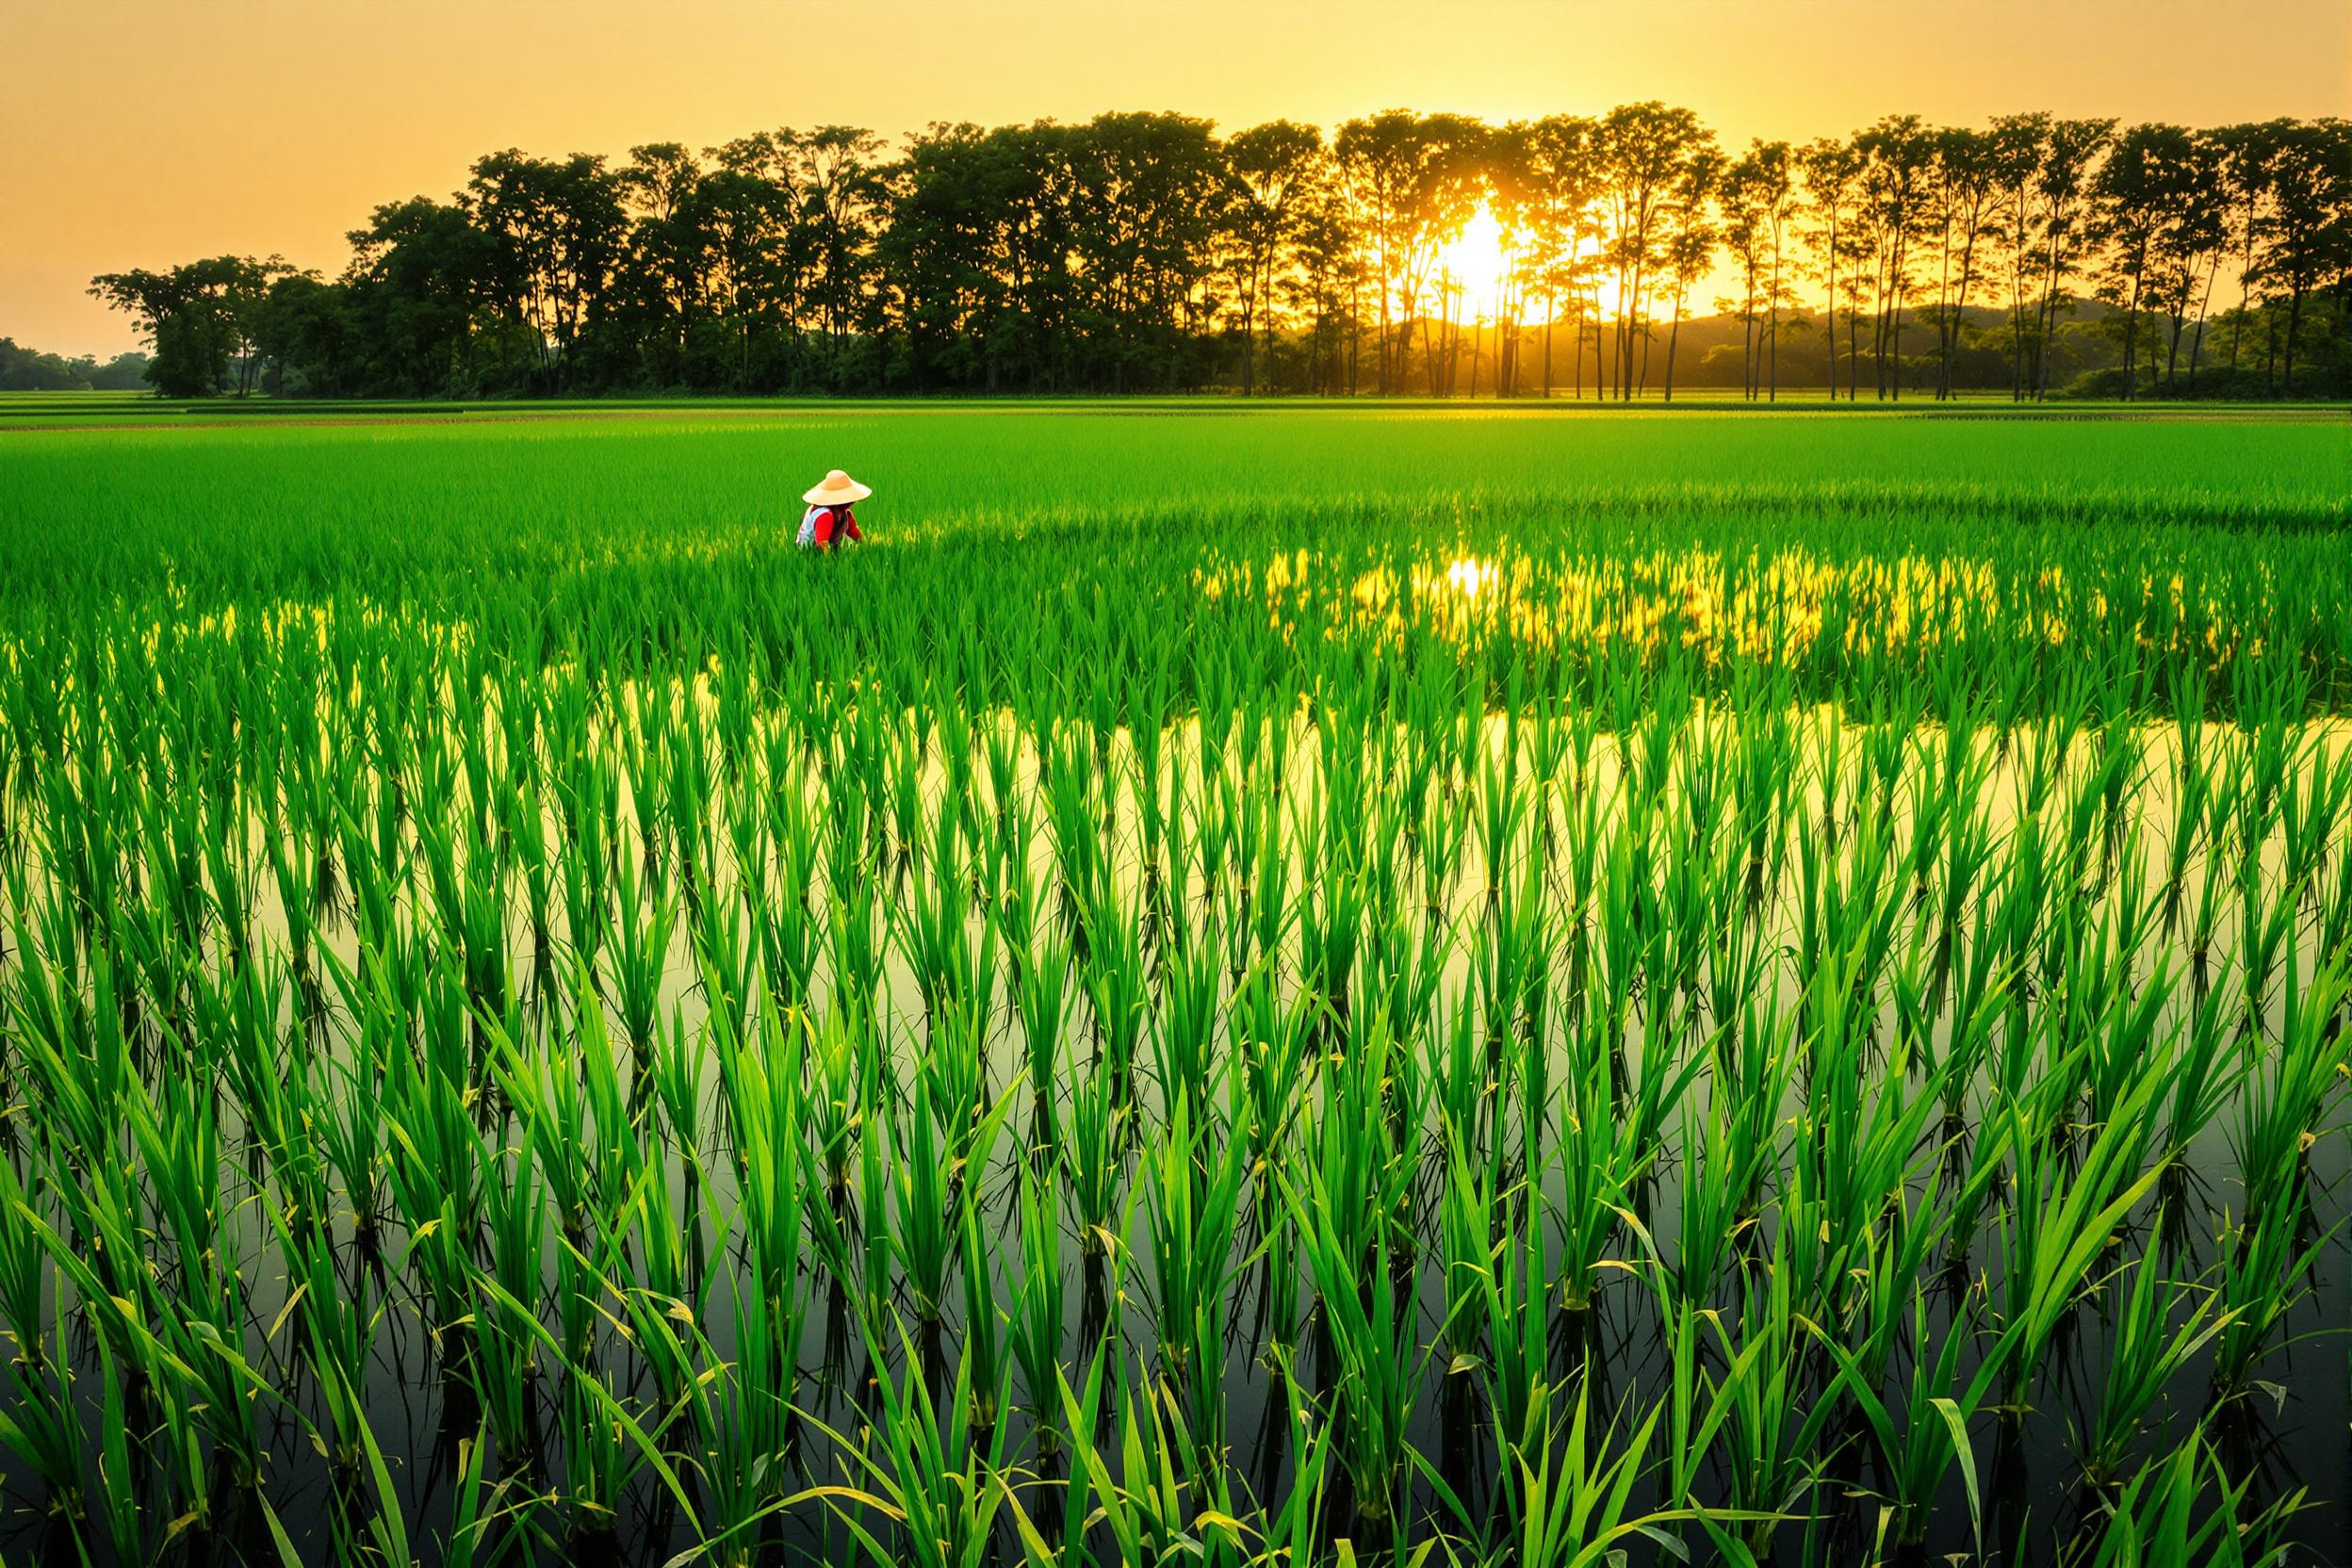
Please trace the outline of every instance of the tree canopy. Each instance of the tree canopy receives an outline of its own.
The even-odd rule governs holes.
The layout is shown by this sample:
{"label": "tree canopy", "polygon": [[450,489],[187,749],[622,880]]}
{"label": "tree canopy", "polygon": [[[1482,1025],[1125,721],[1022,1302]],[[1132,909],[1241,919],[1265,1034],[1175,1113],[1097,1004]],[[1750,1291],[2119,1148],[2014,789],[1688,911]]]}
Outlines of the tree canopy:
{"label": "tree canopy", "polygon": [[[674,142],[549,159],[511,149],[484,155],[451,196],[387,202],[350,234],[353,258],[338,278],[237,254],[93,278],[90,293],[132,315],[154,350],[144,375],[165,394],[496,396],[604,393],[1176,392],[1671,396],[1679,378],[1770,400],[1794,384],[1886,400],[1996,387],[2024,400],[2072,390],[2116,397],[2345,396],[2352,369],[2352,122],[2288,121],[2205,129],[2016,113],[1972,128],[1894,115],[1845,135],[1724,149],[1690,109],[1650,102],[1495,126],[1467,116],[1387,109],[1323,130],[1282,120],[1219,136],[1208,122],[1176,113],[1110,113],[1081,124],[934,124],[893,146],[859,126],[766,131],[697,151]],[[1493,236],[1493,276],[1471,276],[1462,237],[1477,223]],[[1704,318],[1694,289],[1730,280]]]}

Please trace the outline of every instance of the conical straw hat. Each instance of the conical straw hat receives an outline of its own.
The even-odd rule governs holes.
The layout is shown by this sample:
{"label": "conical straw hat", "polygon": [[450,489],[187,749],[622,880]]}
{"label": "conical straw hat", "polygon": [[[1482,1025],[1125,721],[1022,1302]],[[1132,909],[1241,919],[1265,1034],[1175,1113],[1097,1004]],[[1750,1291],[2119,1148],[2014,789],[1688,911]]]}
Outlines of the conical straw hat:
{"label": "conical straw hat", "polygon": [[829,472],[822,482],[804,493],[803,501],[814,506],[836,506],[852,504],[867,498],[872,494],[871,488],[853,480],[844,471],[837,469]]}

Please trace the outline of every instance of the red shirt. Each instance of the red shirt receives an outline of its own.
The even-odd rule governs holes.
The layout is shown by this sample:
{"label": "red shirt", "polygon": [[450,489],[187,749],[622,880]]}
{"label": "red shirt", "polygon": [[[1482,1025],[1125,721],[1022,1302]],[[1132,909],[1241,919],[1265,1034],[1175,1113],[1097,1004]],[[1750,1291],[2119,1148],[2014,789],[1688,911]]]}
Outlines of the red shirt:
{"label": "red shirt", "polygon": [[848,507],[825,508],[815,523],[813,537],[814,547],[821,549],[830,548],[839,537],[851,542],[862,542],[862,536],[854,519],[852,509]]}

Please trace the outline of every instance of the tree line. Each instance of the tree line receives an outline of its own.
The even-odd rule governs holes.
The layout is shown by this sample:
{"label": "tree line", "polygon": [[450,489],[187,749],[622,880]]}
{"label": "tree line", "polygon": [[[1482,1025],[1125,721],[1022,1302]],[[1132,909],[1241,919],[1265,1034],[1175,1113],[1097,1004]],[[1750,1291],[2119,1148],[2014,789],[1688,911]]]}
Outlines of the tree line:
{"label": "tree line", "polygon": [[147,354],[123,352],[104,363],[90,354],[71,358],[21,346],[9,337],[0,336],[0,392],[65,392],[97,390],[134,391],[146,389]]}
{"label": "tree line", "polygon": [[[2021,112],[1966,128],[1893,115],[1851,135],[1726,150],[1690,109],[1648,102],[1496,126],[1462,115],[1389,110],[1322,130],[1281,120],[1218,137],[1208,121],[1172,113],[1109,113],[1079,124],[934,124],[895,147],[855,126],[765,132],[708,148],[640,145],[626,158],[488,154],[451,198],[387,202],[351,233],[351,263],[333,279],[271,257],[226,256],[94,277],[90,293],[135,317],[154,351],[145,374],[163,393],[433,397],[685,391],[719,394],[1180,392],[1666,398],[1697,381],[1768,401],[1796,384],[1854,400],[1998,390],[2022,401],[2068,393],[2119,397],[2344,397],[2352,379],[2352,122],[2288,120],[2202,129]],[[1501,260],[1473,276],[1461,237],[1477,224]]]}

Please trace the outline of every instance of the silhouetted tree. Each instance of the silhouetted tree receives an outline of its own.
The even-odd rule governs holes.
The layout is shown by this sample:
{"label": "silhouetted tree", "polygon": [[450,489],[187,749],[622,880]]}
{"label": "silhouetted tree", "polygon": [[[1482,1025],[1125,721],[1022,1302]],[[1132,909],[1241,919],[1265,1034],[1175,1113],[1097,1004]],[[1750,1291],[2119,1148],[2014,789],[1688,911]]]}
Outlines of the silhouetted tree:
{"label": "silhouetted tree", "polygon": [[1952,373],[1969,298],[1977,276],[1979,244],[1995,214],[1999,193],[2000,148],[1994,134],[1965,128],[1945,128],[1936,134],[1930,201],[1939,246],[1936,318],[1938,356],[1936,396],[1941,400],[1953,395]]}
{"label": "silhouetted tree", "polygon": [[180,266],[162,272],[142,270],[95,276],[88,292],[132,316],[155,351],[147,373],[163,395],[182,398],[231,393],[243,397],[253,390],[259,365],[253,347],[270,286],[294,271],[282,258],[224,255]]}
{"label": "silhouetted tree", "polygon": [[1834,401],[1837,388],[1837,327],[1840,266],[1854,243],[1851,217],[1862,171],[1862,155],[1851,141],[1838,138],[1821,138],[1806,143],[1795,155],[1806,200],[1803,211],[1814,220],[1801,235],[1815,257],[1815,270],[1825,285],[1825,305],[1822,319],[1828,364],[1827,385]]}
{"label": "silhouetted tree", "polygon": [[1620,400],[1631,400],[1637,387],[1632,350],[1637,337],[1646,341],[1647,324],[1644,304],[1661,259],[1659,246],[1664,211],[1671,193],[1690,161],[1712,139],[1691,111],[1653,101],[1615,108],[1599,122],[1595,140],[1611,221],[1604,253],[1616,272],[1617,316],[1615,389]]}
{"label": "silhouetted tree", "polygon": [[1227,272],[1233,282],[1242,347],[1242,391],[1246,397],[1256,390],[1257,334],[1265,324],[1269,359],[1274,340],[1273,320],[1277,280],[1304,217],[1315,210],[1315,186],[1327,177],[1328,158],[1318,130],[1286,121],[1276,121],[1236,133],[1222,145],[1226,188],[1222,224],[1226,238]]}

